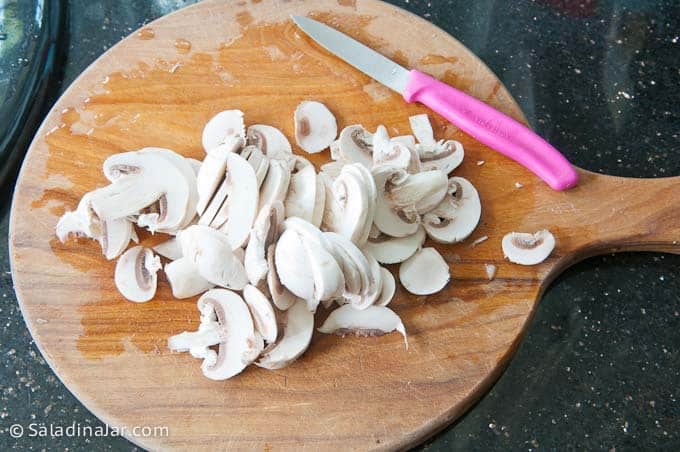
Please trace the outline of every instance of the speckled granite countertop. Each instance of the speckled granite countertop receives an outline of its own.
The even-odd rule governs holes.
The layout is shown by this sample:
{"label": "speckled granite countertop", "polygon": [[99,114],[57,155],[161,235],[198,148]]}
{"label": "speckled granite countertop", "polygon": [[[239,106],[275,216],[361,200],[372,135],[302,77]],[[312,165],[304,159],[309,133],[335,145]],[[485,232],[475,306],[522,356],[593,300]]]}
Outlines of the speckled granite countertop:
{"label": "speckled granite countertop", "polygon": [[[680,256],[656,254],[623,254],[589,259],[566,271],[546,292],[526,337],[505,373],[486,396],[461,419],[421,447],[430,450],[462,450],[601,449],[605,450],[680,449]],[[676,1],[629,0],[441,1],[400,0],[391,2],[424,17],[456,36],[491,67],[516,97],[534,127],[579,166],[595,171],[623,176],[654,177],[680,175],[680,4]],[[17,449],[82,450],[127,450],[134,447],[123,438],[12,438],[8,428],[15,423],[102,425],[64,387],[41,358],[23,322],[12,287],[6,239],[0,242],[0,450]],[[140,25],[191,2],[168,0],[133,2],[72,0],[68,3],[69,23],[62,86],[66,86],[98,55]],[[1,208],[0,235],[7,237],[9,209],[5,199]]]}

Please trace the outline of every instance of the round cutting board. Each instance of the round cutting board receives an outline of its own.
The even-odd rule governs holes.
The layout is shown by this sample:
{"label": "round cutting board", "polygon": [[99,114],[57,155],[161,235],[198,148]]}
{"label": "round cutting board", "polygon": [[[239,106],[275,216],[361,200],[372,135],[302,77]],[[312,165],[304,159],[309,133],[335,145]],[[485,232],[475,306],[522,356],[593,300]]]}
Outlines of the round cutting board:
{"label": "round cutting board", "polygon": [[[114,262],[104,259],[96,242],[75,239],[62,245],[53,234],[55,225],[62,212],[74,209],[83,193],[105,184],[100,165],[110,154],[150,146],[166,147],[202,160],[201,131],[207,120],[221,109],[243,109],[248,124],[260,123],[278,126],[293,141],[293,110],[302,99],[321,100],[335,113],[340,127],[360,122],[371,130],[384,123],[391,135],[410,134],[408,116],[429,111],[420,105],[412,105],[321,49],[291,23],[289,14],[309,15],[345,32],[405,66],[421,69],[523,121],[516,103],[489,69],[459,42],[431,24],[397,8],[373,0],[224,2],[208,0],[160,19],[139,30],[105,53],[75,81],[51,110],[27,154],[15,192],[10,236],[13,276],[22,311],[37,345],[56,374],[93,413],[141,446],[152,449],[259,449],[270,450],[393,449],[414,445],[464,412],[493,382],[516,347],[543,288],[557,271],[584,255],[619,247],[677,250],[670,237],[680,237],[671,216],[658,214],[659,206],[680,200],[677,181],[629,181],[582,172],[581,186],[564,193],[554,192],[523,168],[483,146],[430,112],[436,137],[458,139],[465,146],[466,160],[455,172],[476,184],[482,201],[482,221],[472,237],[462,244],[434,245],[450,264],[453,280],[440,294],[417,298],[398,288],[392,307],[402,318],[409,336],[408,350],[398,333],[376,338],[340,338],[316,333],[308,351],[290,367],[273,372],[252,366],[235,378],[217,383],[202,377],[199,360],[166,350],[169,335],[196,328],[199,316],[194,299],[174,301],[162,274],[155,300],[144,304],[128,303],[116,291],[113,280]],[[537,267],[520,267],[503,260],[501,237],[511,230],[533,231],[549,227],[559,242],[553,257]],[[168,430],[151,437],[135,436],[133,426],[162,426]],[[317,166],[330,158],[326,152],[310,157]],[[145,235],[141,242],[152,245],[164,238]],[[495,279],[486,275],[495,266]],[[319,312],[317,323],[328,314]]]}

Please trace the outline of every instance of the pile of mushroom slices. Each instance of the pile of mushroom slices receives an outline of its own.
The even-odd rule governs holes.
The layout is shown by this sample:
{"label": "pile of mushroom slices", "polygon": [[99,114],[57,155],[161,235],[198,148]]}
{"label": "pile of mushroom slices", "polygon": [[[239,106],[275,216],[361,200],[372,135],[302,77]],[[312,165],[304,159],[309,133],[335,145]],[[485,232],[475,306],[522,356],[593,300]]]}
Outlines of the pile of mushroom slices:
{"label": "pile of mushroom slices", "polygon": [[[203,360],[202,371],[210,379],[226,379],[238,374],[250,363],[269,369],[279,369],[293,362],[308,348],[314,328],[314,315],[319,304],[332,310],[318,331],[329,334],[374,336],[396,331],[407,337],[401,319],[388,306],[396,290],[395,277],[380,264],[399,264],[399,282],[412,294],[425,295],[440,291],[450,281],[449,266],[434,248],[422,248],[427,235],[436,242],[451,243],[462,241],[472,233],[480,219],[480,201],[476,190],[465,178],[448,176],[463,160],[463,147],[455,141],[436,141],[427,115],[410,117],[413,135],[390,138],[382,125],[372,134],[359,125],[348,126],[338,133],[335,117],[322,103],[305,100],[294,113],[297,146],[309,154],[330,149],[333,160],[317,172],[307,158],[293,154],[289,140],[275,127],[257,124],[246,127],[240,110],[221,111],[205,125],[201,141],[207,154],[202,162],[184,157],[168,149],[149,148],[112,155],[104,162],[103,171],[110,184],[84,195],[75,211],[65,213],[57,225],[57,235],[63,242],[70,234],[98,240],[107,259],[117,259],[114,282],[123,296],[133,302],[145,302],[153,298],[157,284],[157,272],[163,268],[174,297],[181,299],[199,295],[200,324],[196,332],[184,332],[168,339],[170,350],[187,352]],[[138,242],[135,226],[173,236],[152,249],[137,245],[128,249],[129,241]],[[168,260],[163,267],[159,255]]]}

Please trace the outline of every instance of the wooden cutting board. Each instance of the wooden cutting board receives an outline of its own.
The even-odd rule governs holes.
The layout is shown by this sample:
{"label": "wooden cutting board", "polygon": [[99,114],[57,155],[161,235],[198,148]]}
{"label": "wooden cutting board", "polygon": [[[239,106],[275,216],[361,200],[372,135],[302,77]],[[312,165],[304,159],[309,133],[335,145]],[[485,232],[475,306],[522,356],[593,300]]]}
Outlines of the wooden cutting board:
{"label": "wooden cutting board", "polygon": [[[114,262],[104,260],[96,243],[80,240],[61,245],[52,233],[59,215],[75,207],[83,193],[106,183],[100,168],[104,159],[112,153],[149,146],[168,147],[190,157],[203,158],[200,137],[203,125],[216,112],[234,107],[244,110],[247,122],[271,124],[293,137],[293,108],[304,99],[321,100],[334,112],[341,127],[358,122],[372,129],[384,123],[392,135],[409,134],[408,116],[428,111],[419,105],[411,105],[315,45],[288,20],[289,13],[308,14],[351,35],[402,64],[428,72],[523,121],[522,113],[510,95],[486,66],[456,40],[429,23],[406,12],[374,0],[264,1],[244,2],[206,1],[153,22],[109,50],[79,77],[52,109],[29,150],[16,189],[11,219],[10,241],[14,283],[26,322],[46,360],[70,390],[96,415],[113,427],[166,426],[169,436],[127,438],[149,449],[333,450],[396,449],[415,445],[462,414],[500,374],[524,333],[543,290],[563,268],[589,255],[619,250],[680,252],[680,178],[648,180],[622,179],[583,171],[580,186],[567,192],[554,192],[523,168],[473,140],[432,113],[436,137],[457,139],[465,145],[466,160],[456,173],[471,180],[478,188],[483,208],[481,223],[469,241],[451,246],[434,245],[450,263],[453,280],[442,293],[427,297],[411,296],[399,288],[392,307],[402,317],[410,338],[408,351],[397,333],[378,338],[341,338],[316,334],[307,353],[291,367],[274,372],[252,367],[236,378],[218,383],[202,377],[199,362],[185,354],[169,354],[165,345],[169,335],[198,326],[196,300],[174,301],[162,276],[156,298],[147,304],[128,303],[116,292],[113,281]],[[537,267],[522,267],[505,261],[500,238],[509,231],[533,231],[548,227],[559,241],[551,258]],[[485,263],[497,266],[496,279],[488,281]],[[317,165],[330,158],[326,153],[312,158]],[[470,243],[485,235],[489,239],[473,247]],[[160,237],[146,237],[144,243],[158,242]]]}

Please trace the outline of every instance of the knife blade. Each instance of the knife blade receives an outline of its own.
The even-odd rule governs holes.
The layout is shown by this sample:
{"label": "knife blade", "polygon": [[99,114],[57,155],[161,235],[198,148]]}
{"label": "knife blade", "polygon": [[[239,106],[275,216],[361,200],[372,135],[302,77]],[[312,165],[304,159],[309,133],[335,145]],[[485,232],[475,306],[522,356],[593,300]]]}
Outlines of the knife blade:
{"label": "knife blade", "polygon": [[391,89],[401,94],[408,103],[420,102],[443,116],[462,130],[493,149],[513,159],[533,172],[555,190],[563,190],[575,186],[578,182],[578,173],[561,153],[546,141],[524,125],[477,99],[426,74],[416,70],[409,70],[343,33],[315,20],[302,16],[292,15],[291,18],[299,28],[324,48],[349,64]]}

